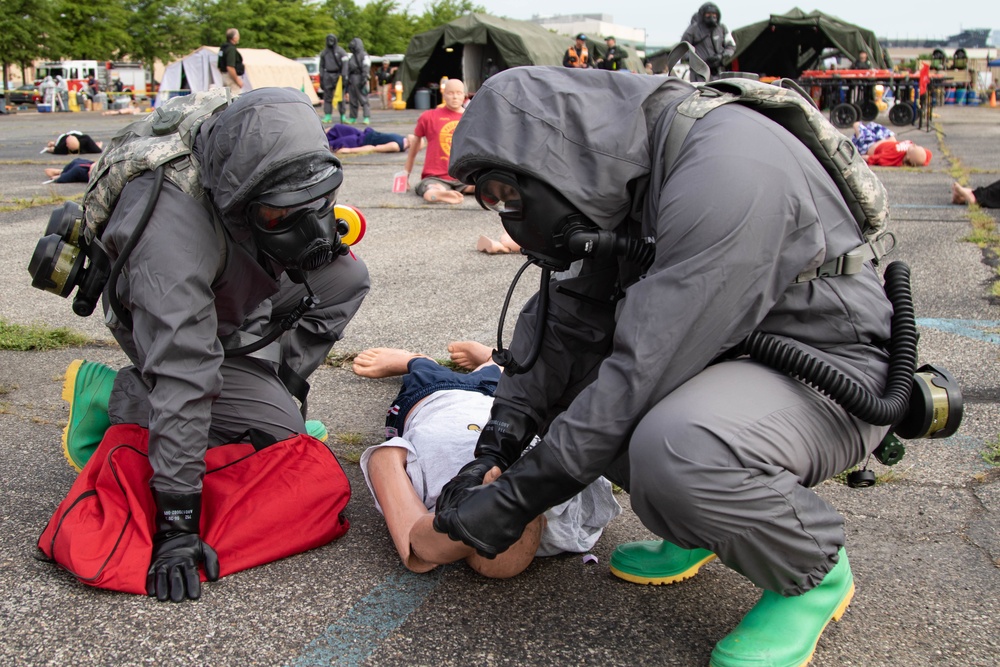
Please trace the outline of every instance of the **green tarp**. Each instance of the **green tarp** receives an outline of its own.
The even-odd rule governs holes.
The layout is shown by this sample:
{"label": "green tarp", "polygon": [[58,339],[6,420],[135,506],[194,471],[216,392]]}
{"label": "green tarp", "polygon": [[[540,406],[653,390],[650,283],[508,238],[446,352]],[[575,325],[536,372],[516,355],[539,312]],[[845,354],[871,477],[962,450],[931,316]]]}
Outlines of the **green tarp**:
{"label": "green tarp", "polygon": [[805,69],[818,69],[822,59],[834,50],[853,62],[861,51],[866,51],[874,68],[891,69],[889,56],[882,48],[873,32],[819,11],[806,13],[796,7],[787,13],[780,15],[772,14],[769,19],[734,30],[732,34],[737,46],[732,69],[767,76],[798,78]]}
{"label": "green tarp", "polygon": [[[574,42],[572,37],[556,34],[535,23],[501,18],[486,14],[470,13],[411,38],[404,59],[401,78],[409,107],[413,108],[416,89],[437,85],[442,76],[462,78],[471,93],[479,89],[485,76],[487,58],[491,58],[500,69],[529,65],[548,65],[561,66],[564,53]],[[604,41],[588,40],[587,47],[593,60],[607,52]],[[631,57],[627,60],[630,68],[642,72],[642,63],[634,55],[634,49],[626,47]],[[464,48],[474,44],[476,48]]]}

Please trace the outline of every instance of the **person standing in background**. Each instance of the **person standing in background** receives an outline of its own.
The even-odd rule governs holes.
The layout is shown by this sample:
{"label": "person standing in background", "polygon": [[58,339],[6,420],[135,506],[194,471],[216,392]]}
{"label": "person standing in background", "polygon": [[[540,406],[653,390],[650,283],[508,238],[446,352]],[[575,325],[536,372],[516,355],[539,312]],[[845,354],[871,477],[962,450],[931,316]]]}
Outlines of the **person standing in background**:
{"label": "person standing in background", "polygon": [[223,85],[229,88],[234,95],[240,94],[244,85],[243,75],[245,71],[242,57],[236,47],[240,40],[240,34],[237,28],[231,28],[226,31],[226,42],[220,49],[218,67],[222,74]]}
{"label": "person standing in background", "polygon": [[[349,55],[338,43],[338,36],[329,33],[326,38],[326,47],[319,58],[320,84],[323,95],[323,108],[324,114],[323,123],[328,124],[332,122],[333,104],[338,84],[345,73],[344,64]],[[345,105],[342,97],[337,103],[339,116],[342,124],[345,120]]]}

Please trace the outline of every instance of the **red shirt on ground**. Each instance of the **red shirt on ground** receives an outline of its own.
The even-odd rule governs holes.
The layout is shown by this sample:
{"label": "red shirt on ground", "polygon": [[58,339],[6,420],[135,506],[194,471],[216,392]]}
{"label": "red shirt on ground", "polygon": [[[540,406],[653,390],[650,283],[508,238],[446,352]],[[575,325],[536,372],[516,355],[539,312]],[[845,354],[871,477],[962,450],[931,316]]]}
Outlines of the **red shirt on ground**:
{"label": "red shirt on ground", "polygon": [[428,142],[421,178],[434,177],[453,180],[448,173],[448,168],[453,135],[462,114],[443,107],[426,111],[419,117],[414,133],[417,138],[426,137]]}

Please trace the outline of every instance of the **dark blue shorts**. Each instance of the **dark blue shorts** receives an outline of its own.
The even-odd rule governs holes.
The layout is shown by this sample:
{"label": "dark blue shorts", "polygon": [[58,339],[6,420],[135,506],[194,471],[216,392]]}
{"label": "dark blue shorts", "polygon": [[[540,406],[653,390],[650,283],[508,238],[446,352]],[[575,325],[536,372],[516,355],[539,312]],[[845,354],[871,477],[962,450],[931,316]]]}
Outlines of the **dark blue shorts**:
{"label": "dark blue shorts", "polygon": [[365,145],[377,146],[393,142],[398,144],[400,151],[404,151],[404,136],[392,133],[384,133],[373,130],[369,133],[367,131],[363,139]]}
{"label": "dark blue shorts", "polygon": [[443,366],[429,359],[420,357],[411,360],[408,365],[408,373],[403,377],[400,391],[389,410],[386,419],[386,435],[387,439],[401,435],[407,414],[417,402],[437,391],[454,389],[478,392],[488,396],[493,396],[501,374],[499,366],[491,365],[469,373],[459,373]]}

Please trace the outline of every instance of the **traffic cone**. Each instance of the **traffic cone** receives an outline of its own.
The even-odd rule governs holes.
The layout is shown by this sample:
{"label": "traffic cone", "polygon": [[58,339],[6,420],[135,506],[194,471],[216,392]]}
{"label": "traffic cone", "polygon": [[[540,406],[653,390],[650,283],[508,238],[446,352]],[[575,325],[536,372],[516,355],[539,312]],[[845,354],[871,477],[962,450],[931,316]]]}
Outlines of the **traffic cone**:
{"label": "traffic cone", "polygon": [[996,91],[997,90],[993,89],[990,94],[990,107],[994,108],[997,106],[996,95]]}

